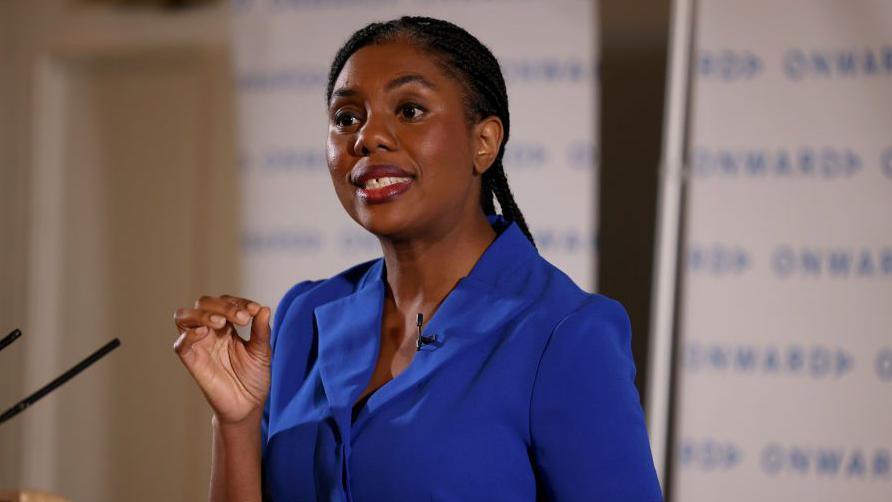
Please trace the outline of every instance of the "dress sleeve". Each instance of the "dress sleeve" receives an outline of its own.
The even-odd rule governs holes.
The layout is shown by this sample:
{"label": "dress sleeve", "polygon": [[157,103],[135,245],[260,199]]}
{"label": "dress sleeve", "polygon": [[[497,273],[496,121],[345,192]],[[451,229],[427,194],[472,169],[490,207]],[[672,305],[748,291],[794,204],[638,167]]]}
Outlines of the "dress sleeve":
{"label": "dress sleeve", "polygon": [[630,324],[625,310],[618,302],[599,296],[560,321],[554,329],[541,357],[531,397],[530,430],[532,453],[540,495],[555,501],[598,501],[659,502],[662,497],[656,476],[638,393],[634,384],[635,369],[630,346]]}

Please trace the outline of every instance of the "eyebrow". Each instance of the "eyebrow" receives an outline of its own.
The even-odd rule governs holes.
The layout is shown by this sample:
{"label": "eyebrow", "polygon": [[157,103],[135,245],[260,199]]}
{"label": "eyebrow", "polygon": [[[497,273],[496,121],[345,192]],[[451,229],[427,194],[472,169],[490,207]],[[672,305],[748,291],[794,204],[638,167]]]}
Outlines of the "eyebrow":
{"label": "eyebrow", "polygon": [[[406,75],[402,75],[391,80],[385,85],[385,90],[391,91],[399,87],[413,83],[419,84],[430,89],[435,89],[438,87],[420,74],[407,74]],[[332,97],[352,97],[358,95],[358,91],[352,88],[339,88],[332,93]]]}
{"label": "eyebrow", "polygon": [[385,87],[386,90],[390,91],[398,87],[412,83],[417,83],[430,89],[436,89],[436,85],[431,82],[419,74],[407,74],[395,78],[389,82]]}

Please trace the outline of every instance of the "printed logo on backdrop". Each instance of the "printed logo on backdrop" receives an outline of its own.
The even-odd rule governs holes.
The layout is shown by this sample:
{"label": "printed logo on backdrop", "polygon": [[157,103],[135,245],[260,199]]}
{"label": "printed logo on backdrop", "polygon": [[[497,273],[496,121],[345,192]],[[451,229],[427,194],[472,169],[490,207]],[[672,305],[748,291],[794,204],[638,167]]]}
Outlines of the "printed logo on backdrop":
{"label": "printed logo on backdrop", "polygon": [[684,438],[677,447],[678,460],[683,468],[694,469],[709,472],[722,472],[730,470],[738,466],[744,457],[740,448],[732,442],[713,439],[698,439]]}
{"label": "printed logo on backdrop", "polygon": [[240,158],[240,166],[243,172],[259,172],[266,175],[285,174],[314,175],[328,175],[327,159],[324,148],[315,146],[309,147],[269,147],[257,155],[251,155],[243,152]]}
{"label": "printed logo on backdrop", "polygon": [[[884,447],[863,448],[855,447],[841,447],[837,445],[806,446],[800,445],[787,445],[773,442],[765,445],[761,450],[759,457],[760,470],[769,477],[786,476],[801,478],[813,477],[828,480],[838,479],[843,480],[886,481],[892,479],[892,456],[889,449]],[[747,458],[745,452],[732,441],[712,439],[698,439],[684,438],[677,448],[678,459],[683,468],[718,474],[729,471],[745,463]]]}
{"label": "printed logo on backdrop", "polygon": [[593,61],[571,56],[554,56],[550,57],[525,59],[498,58],[507,84],[546,83],[588,83],[597,78],[597,65]]}
{"label": "printed logo on backdrop", "polygon": [[892,146],[883,152],[881,156],[881,168],[886,177],[892,179]]}
{"label": "printed logo on backdrop", "polygon": [[337,252],[345,255],[356,256],[381,256],[381,248],[380,243],[375,236],[358,225],[340,228],[335,237],[336,243],[335,248]]}
{"label": "printed logo on backdrop", "polygon": [[795,81],[799,81],[807,79],[826,79],[830,78],[845,79],[868,77],[887,77],[892,76],[892,44],[878,47],[844,48],[838,49],[813,49],[791,48],[784,53],[782,63],[783,72],[788,79]]}
{"label": "printed logo on backdrop", "polygon": [[330,230],[320,227],[301,227],[295,226],[258,230],[250,230],[243,232],[241,242],[243,252],[247,254],[275,254],[295,256],[312,256],[332,253],[347,256],[380,256],[380,245],[375,236],[356,225],[348,225]]}
{"label": "printed logo on backdrop", "polygon": [[849,374],[855,365],[855,360],[851,353],[839,347],[832,347],[816,344],[792,344],[781,346],[772,344],[701,342],[695,340],[684,342],[683,367],[690,374],[723,374],[765,376],[796,376],[814,379],[839,378]]}
{"label": "printed logo on backdrop", "polygon": [[322,229],[315,227],[303,227],[294,226],[285,228],[263,229],[249,229],[242,232],[241,243],[242,252],[247,255],[266,254],[282,254],[297,255],[316,254],[323,248],[326,239]]}
{"label": "printed logo on backdrop", "polygon": [[691,156],[691,171],[694,177],[703,178],[800,179],[821,179],[830,180],[851,178],[857,174],[863,166],[862,156],[850,148],[818,147],[805,146],[797,148],[711,148],[699,147],[694,149]]}
{"label": "printed logo on backdrop", "polygon": [[[239,158],[239,165],[242,171],[258,171],[270,174],[292,173],[301,174],[327,174],[327,160],[324,148],[313,146],[307,147],[270,147],[264,150],[258,155],[252,155],[243,152]],[[542,169],[552,161],[548,147],[545,143],[533,141],[511,140],[506,146],[503,162],[510,174],[516,171],[533,171]],[[597,149],[591,141],[579,141],[568,144],[566,148],[565,161],[566,166],[574,170],[584,170],[593,168],[597,159]]]}
{"label": "printed logo on backdrop", "polygon": [[[304,147],[288,147],[269,147],[256,156],[243,152],[239,158],[239,165],[242,171],[260,171],[271,174],[280,173],[327,174],[327,160],[324,148],[314,146]],[[506,146],[503,162],[509,173],[517,171],[536,171],[548,166],[552,161],[547,143],[512,139]],[[564,159],[566,166],[573,170],[587,170],[596,167],[598,150],[592,141],[579,140],[566,145]]]}
{"label": "printed logo on backdrop", "polygon": [[[536,171],[548,167],[558,167],[552,155],[548,144],[539,141],[520,139],[510,139],[505,148],[503,162],[509,175],[517,171]],[[573,170],[586,171],[597,167],[598,155],[598,150],[593,141],[589,140],[575,140],[566,145],[563,157],[564,165]]]}
{"label": "printed logo on backdrop", "polygon": [[[799,278],[853,279],[892,278],[892,245],[872,248],[867,246],[829,247],[778,245],[772,252],[770,258],[771,273],[778,279]],[[687,269],[691,274],[719,277],[739,276],[753,268],[754,260],[750,251],[740,246],[731,244],[708,244],[690,243],[687,249]]]}
{"label": "printed logo on backdrop", "polygon": [[566,149],[566,154],[567,164],[573,169],[583,171],[598,168],[599,158],[599,149],[593,141],[589,140],[577,140],[570,143]]}
{"label": "printed logo on backdrop", "polygon": [[713,244],[707,245],[694,243],[688,245],[687,260],[688,270],[694,274],[702,274],[712,276],[730,276],[739,275],[749,270],[752,266],[753,261],[749,251],[739,246],[722,244]]}
{"label": "printed logo on backdrop", "polygon": [[593,254],[597,248],[597,233],[578,227],[566,227],[538,226],[531,229],[537,247],[540,253],[559,253],[573,255],[582,254]]}
{"label": "printed logo on backdrop", "polygon": [[503,164],[508,172],[538,170],[544,167],[549,161],[549,154],[547,145],[541,142],[519,139],[518,140],[510,139],[505,146],[505,150],[503,158]]}
{"label": "printed logo on backdrop", "polygon": [[889,449],[881,447],[867,448],[850,447],[845,448],[834,445],[817,446],[785,445],[778,443],[769,443],[762,449],[760,460],[762,472],[770,476],[778,476],[813,477],[822,479],[871,480],[892,480],[892,456]]}
{"label": "printed logo on backdrop", "polygon": [[[376,237],[358,228],[341,229],[330,234],[317,227],[288,227],[260,230],[249,230],[242,233],[241,243],[242,251],[249,254],[268,253],[281,253],[295,255],[317,254],[323,249],[331,248],[342,254],[351,255],[363,255],[381,250]],[[572,227],[561,228],[557,227],[539,227],[533,230],[533,236],[540,252],[569,254],[592,253],[596,245],[596,235],[583,229]]]}
{"label": "printed logo on backdrop", "polygon": [[752,52],[745,50],[704,50],[700,49],[698,56],[697,72],[700,79],[723,81],[727,82],[749,80],[758,77],[764,70],[765,66],[761,58]]}
{"label": "printed logo on backdrop", "polygon": [[324,100],[324,90],[327,83],[329,67],[321,66],[297,67],[241,70],[236,76],[236,85],[238,90],[242,92],[252,92],[256,93],[282,91],[294,91],[309,92],[320,95],[320,108]]}
{"label": "printed logo on backdrop", "polygon": [[814,278],[848,279],[892,278],[892,246],[875,248],[865,247],[839,247],[829,248],[800,246],[796,247],[783,245],[776,248],[771,257],[771,265],[774,276],[780,279],[797,277]]}
{"label": "printed logo on backdrop", "polygon": [[879,350],[875,359],[875,369],[877,377],[884,382],[892,382],[892,348],[887,347]]}

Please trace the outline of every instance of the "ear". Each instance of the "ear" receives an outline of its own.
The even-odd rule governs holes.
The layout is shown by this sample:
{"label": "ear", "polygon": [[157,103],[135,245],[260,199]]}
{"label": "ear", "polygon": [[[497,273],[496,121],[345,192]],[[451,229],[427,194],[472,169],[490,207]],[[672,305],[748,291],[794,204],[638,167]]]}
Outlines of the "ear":
{"label": "ear", "polygon": [[473,165],[475,174],[481,175],[488,170],[495,160],[501,147],[504,131],[501,120],[495,116],[491,116],[482,120],[475,125],[473,129],[472,144],[474,146],[473,155]]}

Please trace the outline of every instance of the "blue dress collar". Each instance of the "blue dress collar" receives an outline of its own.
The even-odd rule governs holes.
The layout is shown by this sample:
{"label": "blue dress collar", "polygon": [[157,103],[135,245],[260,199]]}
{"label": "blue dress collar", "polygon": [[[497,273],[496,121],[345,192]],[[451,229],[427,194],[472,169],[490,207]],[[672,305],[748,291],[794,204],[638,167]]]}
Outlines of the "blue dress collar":
{"label": "blue dress collar", "polygon": [[[518,280],[517,270],[539,254],[516,224],[498,216],[489,216],[490,221],[498,235],[478,260],[468,275],[458,282],[423,328],[425,335],[435,335],[436,342],[421,349],[407,369],[374,392],[367,401],[355,423],[351,423],[351,409],[368,383],[378,359],[386,285],[383,258],[376,260],[360,280],[354,293],[315,307],[314,312],[318,337],[318,365],[329,408],[344,438],[358,435],[364,424],[382,408],[398,399],[448,361],[486,340],[531,303],[531,295],[524,293],[523,280]],[[287,421],[279,426],[288,428]]]}

